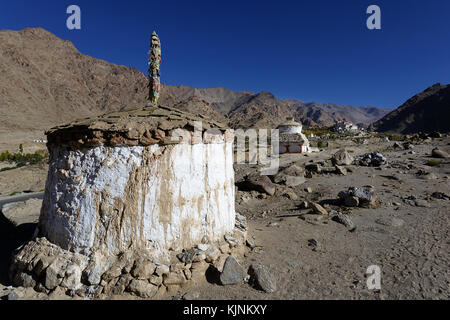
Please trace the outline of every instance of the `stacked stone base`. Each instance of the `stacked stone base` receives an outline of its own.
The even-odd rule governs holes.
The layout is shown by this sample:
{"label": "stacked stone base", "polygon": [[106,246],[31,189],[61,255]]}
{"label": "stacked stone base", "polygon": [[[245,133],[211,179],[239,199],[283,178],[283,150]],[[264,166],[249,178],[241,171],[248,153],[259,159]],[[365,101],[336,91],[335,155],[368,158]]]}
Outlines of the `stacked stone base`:
{"label": "stacked stone base", "polygon": [[97,252],[89,256],[71,252],[51,243],[45,238],[37,238],[29,242],[14,255],[10,270],[10,278],[14,286],[32,288],[36,291],[48,294],[53,292],[83,298],[99,298],[123,294],[127,292],[143,298],[152,298],[163,297],[165,293],[174,293],[191,285],[205,280],[207,270],[211,269],[217,272],[221,272],[226,259],[230,255],[237,257],[244,255],[249,250],[246,246],[247,234],[247,225],[244,217],[238,215],[236,221],[236,227],[233,233],[225,235],[223,240],[210,244],[199,244],[180,253],[172,253],[171,261],[163,263],[152,258],[145,250],[124,252],[116,256],[105,256]]}

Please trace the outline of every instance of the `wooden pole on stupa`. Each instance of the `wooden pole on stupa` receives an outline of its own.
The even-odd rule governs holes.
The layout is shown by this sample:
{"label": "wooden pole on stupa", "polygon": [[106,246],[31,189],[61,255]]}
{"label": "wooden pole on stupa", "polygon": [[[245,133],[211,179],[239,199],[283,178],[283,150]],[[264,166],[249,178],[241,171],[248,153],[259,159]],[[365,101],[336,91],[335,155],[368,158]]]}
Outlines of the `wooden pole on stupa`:
{"label": "wooden pole on stupa", "polygon": [[161,45],[160,40],[158,36],[154,30],[153,32],[150,41],[151,48],[149,54],[149,60],[148,64],[149,64],[148,74],[149,82],[148,86],[149,92],[149,104],[153,106],[158,106],[158,102],[160,95],[160,91],[161,87],[160,82],[160,75],[161,53]]}

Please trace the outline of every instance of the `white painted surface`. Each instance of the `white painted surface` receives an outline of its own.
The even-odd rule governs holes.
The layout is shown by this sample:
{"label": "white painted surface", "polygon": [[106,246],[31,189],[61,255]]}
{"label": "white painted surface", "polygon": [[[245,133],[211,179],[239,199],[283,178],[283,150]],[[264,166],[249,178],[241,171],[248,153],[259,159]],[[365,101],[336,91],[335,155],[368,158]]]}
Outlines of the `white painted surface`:
{"label": "white painted surface", "polygon": [[233,231],[235,220],[234,197],[234,180],[232,142],[205,144],[181,144],[165,147],[154,145],[147,147],[137,146],[109,147],[99,146],[81,151],[69,151],[56,148],[51,151],[49,171],[40,222],[40,232],[52,242],[66,249],[86,254],[99,251],[107,255],[116,254],[125,250],[138,248],[147,249],[163,260],[169,249],[178,250],[198,245],[205,237],[211,242],[221,239],[227,233]]}
{"label": "white painted surface", "polygon": [[280,135],[281,134],[301,134],[302,132],[302,126],[300,125],[298,126],[280,126],[278,127]]}

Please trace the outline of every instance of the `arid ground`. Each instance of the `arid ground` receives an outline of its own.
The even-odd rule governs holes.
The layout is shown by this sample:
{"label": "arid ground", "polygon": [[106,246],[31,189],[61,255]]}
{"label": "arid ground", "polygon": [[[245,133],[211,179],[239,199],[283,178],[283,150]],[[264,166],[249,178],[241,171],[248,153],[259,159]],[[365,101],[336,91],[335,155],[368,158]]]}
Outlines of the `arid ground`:
{"label": "arid ground", "polygon": [[[333,141],[323,151],[306,155],[300,154],[281,155],[281,168],[294,164],[300,167],[311,162],[331,166],[329,160],[336,151],[344,147],[355,158],[368,152],[378,151],[387,158],[388,164],[377,168],[354,165],[347,166],[352,172],[342,175],[331,173],[316,173],[304,183],[291,189],[290,196],[284,192],[287,187],[278,185],[275,195],[271,196],[252,191],[237,191],[236,196],[236,211],[248,218],[249,234],[256,246],[241,262],[245,267],[255,263],[266,265],[277,281],[277,290],[270,294],[256,289],[247,283],[230,286],[224,286],[217,284],[213,275],[202,283],[197,283],[160,297],[164,299],[405,299],[450,299],[450,252],[449,248],[450,202],[447,197],[436,197],[436,192],[448,196],[450,192],[450,159],[438,159],[439,166],[427,166],[433,148],[438,147],[446,152],[450,152],[450,137],[445,137],[417,142],[410,149],[392,148],[394,142],[376,138],[367,139],[367,144],[357,144],[350,139]],[[4,298],[14,289],[9,286],[7,274],[9,259],[12,250],[32,235],[39,204],[38,200],[14,205],[4,209],[8,214],[1,214],[0,229],[1,244],[0,295]],[[29,191],[39,192],[45,188],[46,165],[40,165],[0,172],[0,201],[14,192]],[[378,204],[378,208],[345,208],[335,203],[339,191],[368,185],[374,186]],[[326,216],[310,214],[310,209],[301,209],[303,201],[320,202],[326,210],[346,211],[356,226],[353,232]],[[372,265],[380,266],[382,273],[380,290],[368,290],[366,283],[366,269]],[[67,296],[47,295],[25,288],[21,293],[21,299],[72,299]],[[259,169],[253,165],[235,165],[236,181],[240,181],[245,174]],[[104,298],[117,299],[137,299],[130,295]],[[320,246],[311,245],[312,239]]]}

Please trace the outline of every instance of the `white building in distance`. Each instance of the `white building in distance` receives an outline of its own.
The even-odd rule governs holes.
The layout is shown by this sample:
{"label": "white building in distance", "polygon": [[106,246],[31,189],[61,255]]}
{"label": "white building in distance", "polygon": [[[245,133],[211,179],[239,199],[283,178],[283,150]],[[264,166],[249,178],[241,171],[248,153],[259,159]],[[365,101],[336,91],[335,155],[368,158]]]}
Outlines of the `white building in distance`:
{"label": "white building in distance", "polygon": [[336,132],[353,132],[358,130],[359,129],[358,126],[350,122],[346,121],[339,121],[341,122],[337,122],[333,128],[333,131]]}
{"label": "white building in distance", "polygon": [[311,152],[310,144],[306,136],[302,132],[302,123],[294,121],[294,117],[288,117],[285,122],[278,126],[277,128],[279,131],[279,154],[290,153],[307,153]]}

